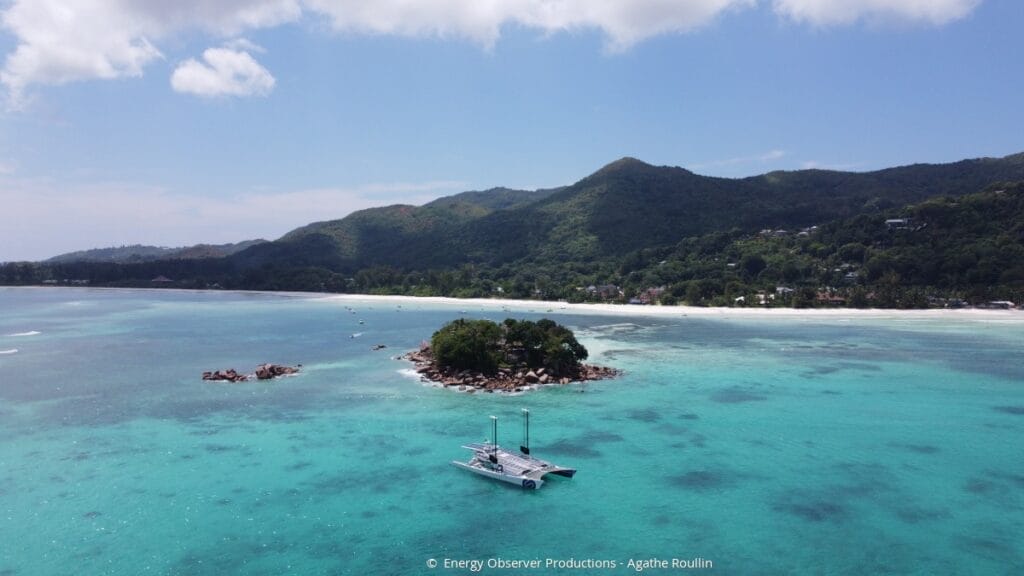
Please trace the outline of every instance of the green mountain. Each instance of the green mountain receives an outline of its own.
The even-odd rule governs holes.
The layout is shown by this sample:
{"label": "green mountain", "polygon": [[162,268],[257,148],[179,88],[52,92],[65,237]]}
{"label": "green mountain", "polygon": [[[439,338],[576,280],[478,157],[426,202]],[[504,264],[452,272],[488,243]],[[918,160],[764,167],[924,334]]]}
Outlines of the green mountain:
{"label": "green mountain", "polygon": [[912,308],[940,304],[946,299],[963,299],[976,303],[998,300],[1024,301],[1024,183],[994,183],[982,192],[960,196],[939,196],[917,203],[876,213],[863,213],[810,229],[751,234],[734,230],[685,239],[672,248],[641,251],[622,261],[618,276],[631,294],[650,286],[666,286],[662,302],[686,301],[691,304],[746,305],[768,299],[769,304],[800,306],[843,303],[847,305],[892,308]]}
{"label": "green mountain", "polygon": [[[149,286],[161,275],[178,287],[324,291],[484,297],[492,295],[577,300],[640,298],[731,306],[761,300],[788,305],[832,303],[908,307],[929,303],[929,297],[1024,300],[1024,279],[1019,182],[1024,182],[1024,154],[933,165],[921,164],[862,173],[815,170],[777,172],[741,179],[703,177],[678,167],[653,166],[632,158],[621,159],[566,187],[532,192],[500,188],[454,195],[420,206],[396,205],[359,211],[341,219],[314,223],[292,231],[276,241],[258,243],[225,257],[194,251],[168,257],[134,256],[138,261],[114,260],[86,262],[63,259],[40,264],[16,263],[0,266],[0,284],[71,283],[117,286]],[[916,224],[892,227],[886,219],[909,219]],[[590,286],[617,285],[614,289],[587,290]],[[778,299],[766,298],[785,286]]]}
{"label": "green mountain", "polygon": [[532,191],[518,190],[498,187],[483,191],[471,191],[437,199],[423,206],[449,209],[477,216],[484,216],[494,211],[518,208],[543,199],[564,188],[543,189]]}
{"label": "green mountain", "polygon": [[269,264],[319,266],[348,273],[374,266],[388,266],[404,270],[425,270],[469,265],[500,266],[524,262],[589,262],[618,257],[640,249],[674,245],[682,239],[727,230],[755,231],[762,228],[794,228],[815,225],[863,213],[874,213],[941,195],[960,195],[980,190],[993,181],[1024,180],[1024,153],[999,159],[984,158],[937,165],[921,164],[863,173],[816,170],[777,172],[744,179],[708,178],[677,167],[656,167],[628,157],[618,160],[570,186],[546,191],[528,192],[499,189],[455,195],[420,207],[400,205],[358,211],[343,219],[312,224],[290,232],[278,241],[241,252],[234,261],[243,267]]}
{"label": "green mountain", "polygon": [[273,264],[323,266],[332,269],[354,270],[377,265],[386,265],[404,268],[416,268],[424,264],[431,266],[452,266],[461,263],[462,257],[458,254],[437,249],[448,245],[452,234],[463,226],[499,211],[514,210],[545,198],[557,190],[522,191],[503,188],[494,188],[489,190],[467,192],[439,199],[420,207],[408,205],[395,205],[358,211],[342,219],[313,223],[290,232],[276,242],[259,246],[240,254],[235,260],[243,267]]}
{"label": "green mountain", "polygon": [[261,239],[218,245],[200,244],[192,246],[172,248],[164,247],[137,245],[92,249],[67,253],[52,257],[44,262],[51,263],[88,262],[125,263],[153,261],[167,259],[190,259],[217,258],[231,255],[266,241]]}
{"label": "green mountain", "polygon": [[[974,301],[1002,298],[1019,298],[1024,291],[1024,183],[994,183],[984,191],[959,197],[944,196],[889,212],[888,225],[885,216],[858,216],[824,226],[813,238],[815,245],[835,247],[831,254],[816,253],[810,244],[803,252],[816,257],[826,266],[848,264],[860,270],[860,284],[877,287],[881,290],[936,287],[956,291]],[[892,300],[888,305],[902,304]]]}

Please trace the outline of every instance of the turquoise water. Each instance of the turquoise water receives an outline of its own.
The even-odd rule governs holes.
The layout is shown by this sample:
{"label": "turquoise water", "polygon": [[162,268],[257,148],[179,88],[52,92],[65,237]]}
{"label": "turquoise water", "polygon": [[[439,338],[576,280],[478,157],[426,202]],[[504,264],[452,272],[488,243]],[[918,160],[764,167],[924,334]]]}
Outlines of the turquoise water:
{"label": "turquoise water", "polygon": [[[0,517],[0,574],[469,574],[471,570],[444,566],[445,559],[485,561],[481,574],[635,574],[629,559],[704,559],[716,574],[1024,574],[1024,323],[929,319],[653,318],[505,311],[462,305],[344,301],[278,295],[67,289],[0,289]],[[421,385],[396,358],[463,311],[470,317],[551,317],[575,329],[596,363],[624,369],[621,379],[542,390],[521,396],[469,395]],[[503,444],[519,442],[519,408],[531,408],[533,453],[580,469],[574,480],[555,478],[534,493],[473,476],[448,464],[467,456],[459,445],[487,437],[491,413],[500,417]],[[203,383],[201,371],[233,367],[246,372],[263,362],[305,365],[302,375],[273,382]],[[546,560],[615,561],[616,568],[544,568]],[[540,559],[540,569],[502,569],[485,565],[493,559]],[[644,573],[680,573],[668,567]]]}

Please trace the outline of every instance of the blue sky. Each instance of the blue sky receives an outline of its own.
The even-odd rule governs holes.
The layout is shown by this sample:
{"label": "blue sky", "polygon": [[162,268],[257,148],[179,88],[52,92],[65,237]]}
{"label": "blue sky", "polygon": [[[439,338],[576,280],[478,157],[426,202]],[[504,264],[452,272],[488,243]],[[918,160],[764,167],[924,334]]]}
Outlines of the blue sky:
{"label": "blue sky", "polygon": [[456,192],[500,186],[532,188],[570,184],[622,155],[726,178],[813,167],[863,171],[903,164],[1011,154],[1024,150],[1024,71],[1020,62],[1024,4],[1016,0],[514,0],[496,3],[462,0],[356,2],[352,0],[182,0],[173,4],[159,0],[0,0],[3,110],[0,114],[0,260],[40,259],[75,249],[126,244],[181,245],[276,237],[307,222],[341,217],[356,209],[395,203],[421,203]]}

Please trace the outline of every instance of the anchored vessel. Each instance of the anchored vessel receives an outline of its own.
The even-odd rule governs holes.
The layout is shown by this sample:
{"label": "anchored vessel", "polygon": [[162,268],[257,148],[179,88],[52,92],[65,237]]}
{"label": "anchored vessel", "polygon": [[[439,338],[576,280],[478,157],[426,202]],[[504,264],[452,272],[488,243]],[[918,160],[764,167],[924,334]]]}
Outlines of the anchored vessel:
{"label": "anchored vessel", "polygon": [[463,448],[472,451],[473,455],[468,462],[453,461],[454,465],[487,477],[518,485],[526,489],[537,489],[541,487],[547,474],[553,474],[570,478],[576,473],[575,469],[558,466],[532,456],[529,447],[529,410],[523,409],[524,440],[519,453],[511,452],[501,448],[497,442],[497,417],[491,416],[492,436],[490,441],[482,444],[478,443],[464,445]]}

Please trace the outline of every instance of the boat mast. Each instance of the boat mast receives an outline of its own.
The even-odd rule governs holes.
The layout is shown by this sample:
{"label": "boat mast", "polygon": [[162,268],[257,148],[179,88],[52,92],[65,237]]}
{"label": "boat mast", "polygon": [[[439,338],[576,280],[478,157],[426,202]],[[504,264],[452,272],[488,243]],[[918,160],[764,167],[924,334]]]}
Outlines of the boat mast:
{"label": "boat mast", "polygon": [[530,454],[529,441],[529,410],[524,408],[522,411],[524,418],[524,444],[520,446],[520,449],[523,454],[528,455]]}
{"label": "boat mast", "polygon": [[490,416],[492,423],[492,452],[489,456],[489,461],[496,464],[498,462],[497,453],[497,416]]}

